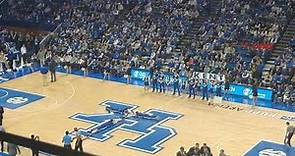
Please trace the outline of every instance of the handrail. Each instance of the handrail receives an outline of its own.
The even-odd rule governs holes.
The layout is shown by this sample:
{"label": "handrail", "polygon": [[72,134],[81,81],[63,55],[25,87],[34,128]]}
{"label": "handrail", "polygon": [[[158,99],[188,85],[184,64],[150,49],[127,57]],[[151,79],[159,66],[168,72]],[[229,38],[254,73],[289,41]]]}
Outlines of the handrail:
{"label": "handrail", "polygon": [[94,154],[84,153],[66,149],[60,146],[48,143],[42,141],[38,141],[34,140],[21,136],[9,133],[4,132],[0,132],[0,140],[6,142],[12,143],[16,145],[18,145],[29,148],[30,149],[36,149],[39,151],[45,152],[50,154],[66,156],[95,156]]}

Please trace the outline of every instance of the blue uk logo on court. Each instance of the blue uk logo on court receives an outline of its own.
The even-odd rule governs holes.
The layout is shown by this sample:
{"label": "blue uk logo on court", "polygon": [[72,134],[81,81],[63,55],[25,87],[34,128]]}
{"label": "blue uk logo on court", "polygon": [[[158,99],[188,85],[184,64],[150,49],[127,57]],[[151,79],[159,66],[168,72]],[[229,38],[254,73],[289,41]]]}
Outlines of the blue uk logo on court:
{"label": "blue uk logo on court", "polygon": [[257,144],[247,152],[244,156],[295,156],[295,148],[293,147],[289,147],[289,146],[276,143],[267,141],[261,141]]}
{"label": "blue uk logo on court", "polygon": [[0,102],[1,106],[2,106],[6,108],[12,109],[16,109],[39,100],[43,98],[44,98],[44,96],[33,93],[11,89],[4,88],[0,88]]}
{"label": "blue uk logo on court", "polygon": [[107,113],[101,114],[77,114],[69,118],[76,120],[93,124],[92,126],[85,129],[80,129],[81,134],[86,137],[89,137],[90,139],[102,142],[106,141],[112,137],[112,133],[119,130],[137,134],[140,136],[133,140],[127,138],[116,145],[123,147],[144,152],[154,154],[163,149],[162,144],[176,135],[177,133],[175,129],[162,125],[170,120],[177,120],[183,116],[177,113],[168,112],[156,109],[150,109],[144,112],[135,111],[139,106],[112,101],[105,101],[101,105],[105,106]]}

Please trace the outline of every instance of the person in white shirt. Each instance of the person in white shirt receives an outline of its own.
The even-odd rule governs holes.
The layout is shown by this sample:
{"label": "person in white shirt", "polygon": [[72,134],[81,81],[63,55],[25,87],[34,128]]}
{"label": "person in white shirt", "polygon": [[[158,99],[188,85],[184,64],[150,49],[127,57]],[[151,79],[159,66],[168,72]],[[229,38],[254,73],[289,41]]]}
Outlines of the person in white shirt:
{"label": "person in white shirt", "polygon": [[22,66],[27,63],[27,50],[25,46],[26,45],[22,45],[21,50],[20,48],[21,54],[22,57],[21,58],[21,66]]}

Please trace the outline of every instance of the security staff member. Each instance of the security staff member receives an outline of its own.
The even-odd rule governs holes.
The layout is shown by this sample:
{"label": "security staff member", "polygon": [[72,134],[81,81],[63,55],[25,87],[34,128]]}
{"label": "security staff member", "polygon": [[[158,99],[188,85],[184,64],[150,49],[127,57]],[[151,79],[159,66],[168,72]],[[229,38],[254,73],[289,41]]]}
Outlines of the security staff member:
{"label": "security staff member", "polygon": [[192,95],[195,100],[195,94],[196,82],[194,78],[192,76],[189,80],[189,95],[188,97],[189,99]]}
{"label": "security staff member", "polygon": [[49,69],[51,77],[51,82],[55,82],[56,80],[56,70],[57,64],[55,60],[53,59],[55,58],[51,58],[49,66]]}
{"label": "security staff member", "polygon": [[291,148],[291,140],[295,131],[295,127],[289,124],[291,123],[287,122],[286,121],[287,128],[285,137],[284,142],[284,144],[290,146]]}

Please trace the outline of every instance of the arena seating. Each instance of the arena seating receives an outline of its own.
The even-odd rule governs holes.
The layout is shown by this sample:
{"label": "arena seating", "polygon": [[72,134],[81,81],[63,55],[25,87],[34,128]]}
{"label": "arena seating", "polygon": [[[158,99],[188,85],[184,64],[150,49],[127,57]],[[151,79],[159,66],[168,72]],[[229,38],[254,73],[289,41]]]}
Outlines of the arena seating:
{"label": "arena seating", "polygon": [[[128,64],[135,68],[154,70],[162,70],[166,72],[178,71],[182,75],[187,76],[196,71],[226,75],[232,83],[244,84],[248,85],[256,81],[260,86],[273,87],[275,101],[284,102],[290,101],[292,93],[281,93],[286,87],[279,87],[282,85],[267,86],[265,79],[262,79],[262,73],[266,62],[272,57],[272,50],[286,28],[289,19],[288,12],[290,6],[287,1],[256,1],[246,0],[224,1],[221,6],[220,15],[204,18],[212,10],[211,6],[214,1],[200,0],[196,1],[190,0],[181,0],[177,1],[169,0],[164,1],[148,0],[129,1],[125,0],[108,1],[104,4],[100,1],[80,0],[71,0],[64,3],[57,1],[16,1],[11,0],[6,3],[3,8],[12,7],[14,11],[1,8],[1,19],[14,18],[18,20],[42,23],[61,24],[61,28],[57,31],[57,37],[53,38],[45,48],[41,49],[41,53],[55,54],[63,61],[67,55],[72,55],[72,61],[78,68],[83,60],[88,60],[91,71],[103,73],[104,69],[111,69],[111,76],[123,77]],[[186,36],[193,30],[197,19],[203,21],[196,34],[197,38],[191,40],[189,46],[187,46],[178,53],[175,51],[181,39]],[[294,71],[292,60],[286,59],[291,56],[288,51],[288,55],[279,56],[276,61],[276,67],[280,66],[281,62],[288,62],[287,72]],[[277,72],[275,68],[271,75],[276,78],[282,72]],[[7,43],[10,35],[1,40],[2,44]],[[287,86],[292,90],[292,84],[288,82]],[[2,31],[2,36],[7,36],[7,33]],[[20,50],[20,46],[16,45],[15,49]],[[289,98],[282,100],[284,95]],[[35,51],[36,47],[28,51]]]}

